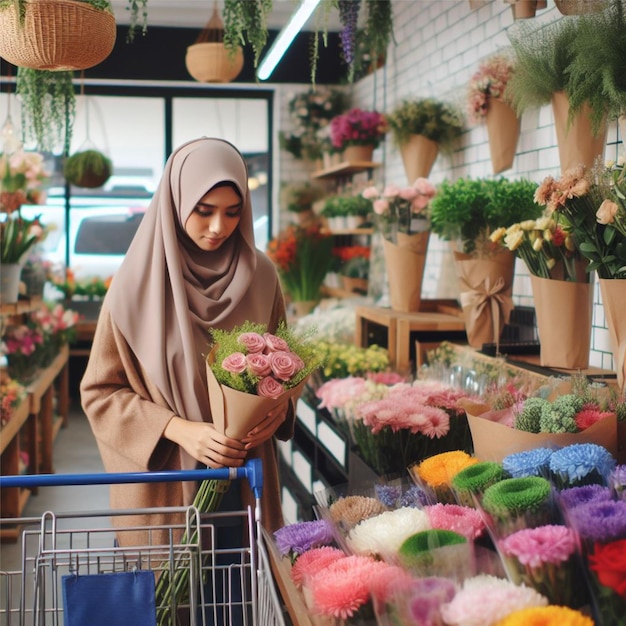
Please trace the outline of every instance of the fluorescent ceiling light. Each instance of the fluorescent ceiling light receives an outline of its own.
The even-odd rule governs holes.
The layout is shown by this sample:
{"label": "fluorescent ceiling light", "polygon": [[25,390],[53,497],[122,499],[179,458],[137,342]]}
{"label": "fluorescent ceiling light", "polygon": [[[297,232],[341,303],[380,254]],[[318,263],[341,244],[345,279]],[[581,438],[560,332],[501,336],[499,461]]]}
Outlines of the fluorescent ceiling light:
{"label": "fluorescent ceiling light", "polygon": [[301,5],[291,18],[288,24],[282,29],[263,60],[257,72],[257,76],[260,80],[264,80],[268,79],[297,34],[302,28],[320,2],[320,0],[302,0]]}

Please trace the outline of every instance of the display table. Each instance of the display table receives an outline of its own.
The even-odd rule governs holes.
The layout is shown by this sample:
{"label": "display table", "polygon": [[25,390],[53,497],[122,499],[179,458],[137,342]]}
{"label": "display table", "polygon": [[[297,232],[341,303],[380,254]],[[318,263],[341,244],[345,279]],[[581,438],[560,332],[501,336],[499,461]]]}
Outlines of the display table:
{"label": "display table", "polygon": [[[3,475],[16,475],[22,472],[33,474],[46,473],[53,473],[53,447],[54,441],[61,428],[67,424],[69,409],[69,381],[68,364],[69,350],[65,345],[48,368],[40,370],[38,376],[26,389],[26,397],[15,411],[7,424],[0,429],[0,469]],[[2,519],[20,517],[30,495],[37,492],[36,488],[30,489],[9,488],[1,491],[0,498]],[[0,533],[0,540],[5,541],[15,541],[19,534],[19,526],[3,527]],[[21,469],[20,458],[24,459],[25,468]]]}
{"label": "display table", "polygon": [[378,325],[387,329],[387,347],[391,367],[400,373],[410,372],[411,332],[417,336],[415,367],[419,368],[424,362],[425,352],[445,340],[466,341],[464,316],[461,309],[451,300],[424,300],[422,304],[422,311],[414,313],[407,313],[381,307],[359,306],[355,308],[356,318],[355,341],[357,346],[365,347],[369,344],[368,335],[371,325]]}

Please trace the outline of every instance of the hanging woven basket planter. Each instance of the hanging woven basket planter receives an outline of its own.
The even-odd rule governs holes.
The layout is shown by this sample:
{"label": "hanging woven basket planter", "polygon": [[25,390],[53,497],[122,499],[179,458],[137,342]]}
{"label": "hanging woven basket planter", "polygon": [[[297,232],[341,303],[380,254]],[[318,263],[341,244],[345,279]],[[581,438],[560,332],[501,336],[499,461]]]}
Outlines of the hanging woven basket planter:
{"label": "hanging woven basket planter", "polygon": [[200,34],[195,44],[188,47],[185,60],[186,66],[189,73],[194,79],[200,82],[215,83],[225,83],[230,82],[236,78],[243,68],[244,60],[242,48],[238,47],[233,55],[223,43],[224,27],[216,7],[214,8],[212,16]]}
{"label": "hanging woven basket planter", "polygon": [[93,67],[107,58],[113,49],[116,38],[116,27],[114,15],[109,11],[95,8],[87,2],[71,0],[19,0],[24,10],[24,20],[20,21],[17,4],[13,2],[0,10],[0,56],[16,66],[33,69],[62,71],[77,70]]}

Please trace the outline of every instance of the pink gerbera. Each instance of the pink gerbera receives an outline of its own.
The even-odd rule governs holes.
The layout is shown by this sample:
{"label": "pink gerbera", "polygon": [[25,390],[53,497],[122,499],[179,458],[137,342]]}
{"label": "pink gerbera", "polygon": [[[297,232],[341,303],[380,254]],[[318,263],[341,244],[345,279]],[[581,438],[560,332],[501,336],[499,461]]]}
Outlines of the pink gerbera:
{"label": "pink gerbera", "polygon": [[575,415],[575,421],[579,430],[585,430],[600,420],[607,417],[611,416],[612,412],[604,412],[593,406],[587,406]]}
{"label": "pink gerbera", "polygon": [[291,569],[291,577],[297,588],[301,587],[304,583],[304,581],[312,577],[320,571],[336,561],[346,557],[345,553],[338,548],[331,546],[322,546],[324,547],[314,548],[300,555],[294,564]]}

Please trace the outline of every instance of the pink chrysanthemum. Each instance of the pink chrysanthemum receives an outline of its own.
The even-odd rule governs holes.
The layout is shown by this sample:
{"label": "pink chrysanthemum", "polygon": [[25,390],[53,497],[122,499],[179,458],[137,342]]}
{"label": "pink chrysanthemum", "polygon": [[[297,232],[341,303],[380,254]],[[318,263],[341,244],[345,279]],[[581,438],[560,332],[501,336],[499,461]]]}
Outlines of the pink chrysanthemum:
{"label": "pink chrysanthemum", "polygon": [[370,599],[369,580],[375,570],[386,567],[385,563],[362,556],[349,556],[334,562],[311,578],[310,585],[315,611],[321,614],[339,619],[348,619]]}
{"label": "pink chrysanthemum", "polygon": [[345,553],[338,548],[330,546],[324,546],[319,548],[314,548],[299,556],[297,560],[291,568],[291,577],[295,585],[299,588],[309,579],[326,567],[338,560],[346,557]]}
{"label": "pink chrysanthemum", "polygon": [[478,511],[470,507],[452,504],[446,504],[438,503],[424,508],[433,528],[454,531],[466,537],[469,541],[473,541],[483,533],[485,526],[482,517]]}
{"label": "pink chrysanthemum", "polygon": [[369,580],[369,589],[371,597],[377,602],[385,603],[394,595],[405,590],[410,589],[416,579],[404,568],[396,565],[386,564],[385,567],[374,570],[371,574]]}
{"label": "pink chrysanthemum", "polygon": [[568,527],[557,525],[546,525],[538,527],[523,529],[510,535],[500,542],[500,548],[506,556],[514,556],[523,564],[535,569],[545,563],[559,564],[569,559],[576,549],[576,539],[574,531]]}

